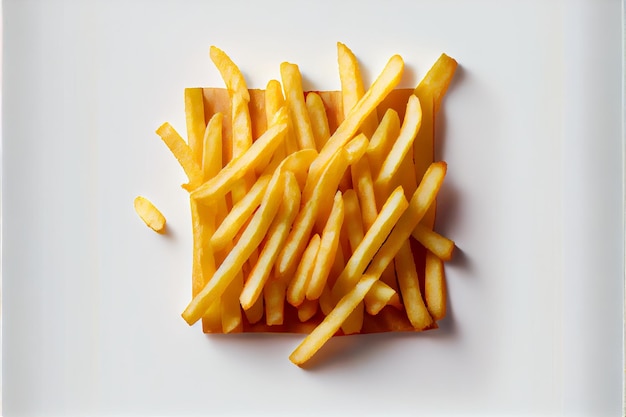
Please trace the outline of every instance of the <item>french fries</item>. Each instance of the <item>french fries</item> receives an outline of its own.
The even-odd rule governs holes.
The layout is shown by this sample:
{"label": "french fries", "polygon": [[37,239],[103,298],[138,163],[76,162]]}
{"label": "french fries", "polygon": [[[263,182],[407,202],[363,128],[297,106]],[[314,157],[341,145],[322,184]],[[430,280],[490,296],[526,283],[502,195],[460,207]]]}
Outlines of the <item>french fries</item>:
{"label": "french fries", "polygon": [[[242,72],[225,52],[212,45],[209,55],[224,80],[225,89],[186,88],[185,93],[187,142],[167,122],[156,130],[188,176],[183,188],[189,192],[193,235],[192,298],[181,315],[190,326],[201,320],[204,333],[254,332],[279,332],[310,333],[288,358],[301,367],[334,335],[401,330],[421,331],[433,328],[446,314],[445,261],[451,259],[455,243],[433,230],[436,198],[448,168],[446,164],[433,158],[434,120],[456,68],[456,61],[443,54],[415,89],[396,89],[404,70],[404,58],[394,54],[369,88],[363,85],[357,58],[345,44],[336,44],[341,92],[304,92],[299,66],[284,61],[280,66],[280,80],[269,80],[265,90],[249,90]],[[150,227],[162,232],[165,220],[151,203],[139,198],[134,202],[138,213]]]}

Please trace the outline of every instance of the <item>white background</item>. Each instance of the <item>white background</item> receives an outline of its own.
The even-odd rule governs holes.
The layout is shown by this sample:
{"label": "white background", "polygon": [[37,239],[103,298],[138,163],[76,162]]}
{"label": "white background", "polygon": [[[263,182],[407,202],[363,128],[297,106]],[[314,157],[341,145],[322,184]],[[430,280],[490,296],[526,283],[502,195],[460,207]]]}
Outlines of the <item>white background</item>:
{"label": "white background", "polygon": [[[184,1],[84,1],[4,0],[2,192],[2,402],[4,415],[519,415],[622,415],[624,267],[622,8],[618,0],[452,1]],[[179,316],[190,297],[191,238],[183,172],[153,131],[166,120],[184,133],[183,88],[223,85],[207,54],[212,43],[224,49],[243,70],[251,87],[263,88],[285,59],[299,64],[307,88],[338,89],[335,41],[345,42],[359,56],[366,80],[370,82],[392,53],[402,54],[408,67],[401,86],[414,86],[442,51],[456,58],[461,66],[444,102],[436,156],[449,162],[448,174],[439,202],[438,230],[458,242],[456,257],[447,266],[450,311],[438,330],[421,334],[384,334],[333,339],[320,353],[312,369],[304,371],[290,364],[288,356],[302,338],[294,335],[241,335],[206,337],[197,325],[190,329]],[[148,196],[167,215],[170,233],[164,237],[150,232],[135,215],[131,202],[138,193]]]}

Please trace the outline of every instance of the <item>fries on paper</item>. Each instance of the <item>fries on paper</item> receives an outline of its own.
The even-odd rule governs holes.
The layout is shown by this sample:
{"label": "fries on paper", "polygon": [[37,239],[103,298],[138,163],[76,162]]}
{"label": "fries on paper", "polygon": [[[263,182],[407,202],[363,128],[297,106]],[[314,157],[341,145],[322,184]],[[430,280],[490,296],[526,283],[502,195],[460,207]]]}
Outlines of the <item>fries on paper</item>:
{"label": "fries on paper", "polygon": [[[190,325],[201,321],[205,333],[247,332],[304,333],[308,335],[289,357],[293,363],[303,365],[332,337],[345,334],[432,330],[446,314],[445,262],[452,257],[455,242],[433,230],[437,197],[448,167],[434,157],[435,119],[458,63],[443,53],[416,88],[398,88],[404,69],[404,59],[393,54],[371,86],[364,86],[357,58],[345,44],[337,43],[340,91],[302,91],[302,69],[292,62],[279,63],[280,80],[269,80],[265,90],[249,89],[242,72],[224,51],[211,46],[210,57],[224,80],[224,87],[185,89],[186,140],[166,122],[157,132],[189,178],[183,187],[189,192],[193,227],[192,296],[181,317]],[[136,202],[137,211],[150,227],[158,231],[164,227],[164,218],[148,201]]]}

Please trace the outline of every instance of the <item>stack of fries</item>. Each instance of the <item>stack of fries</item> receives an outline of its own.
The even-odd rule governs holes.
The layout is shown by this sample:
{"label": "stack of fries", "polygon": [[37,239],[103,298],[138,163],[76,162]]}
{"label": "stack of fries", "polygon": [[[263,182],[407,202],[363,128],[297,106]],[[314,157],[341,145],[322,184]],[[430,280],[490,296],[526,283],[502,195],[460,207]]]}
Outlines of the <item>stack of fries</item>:
{"label": "stack of fries", "polygon": [[[303,92],[301,73],[297,65],[285,62],[280,65],[281,80],[270,80],[265,90],[249,90],[241,71],[223,51],[212,46],[209,53],[227,88],[190,88],[185,90],[187,142],[166,122],[157,131],[187,174],[193,232],[192,300],[181,315],[190,325],[200,320],[206,333],[255,332],[309,333],[289,358],[294,364],[303,365],[334,335],[396,331],[419,331],[434,328],[447,311],[443,263],[452,256],[454,242],[433,231],[437,195],[446,173],[446,163],[433,161],[434,120],[458,63],[443,53],[415,89],[397,89],[405,66],[402,58],[394,54],[368,90],[364,88],[357,59],[349,48],[338,42],[338,61],[341,91]],[[144,203],[140,214],[150,219],[155,207]]]}

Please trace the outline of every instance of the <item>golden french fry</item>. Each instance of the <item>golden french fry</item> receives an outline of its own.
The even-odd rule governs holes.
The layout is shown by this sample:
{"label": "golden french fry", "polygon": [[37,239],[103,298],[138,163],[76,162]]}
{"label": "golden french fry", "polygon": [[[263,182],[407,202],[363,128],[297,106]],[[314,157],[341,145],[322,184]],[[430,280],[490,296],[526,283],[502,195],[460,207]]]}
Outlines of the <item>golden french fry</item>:
{"label": "golden french fry", "polygon": [[244,231],[241,237],[203,289],[192,300],[183,313],[183,318],[190,324],[196,322],[210,306],[214,300],[220,297],[239,271],[249,256],[257,247],[265,235],[278,209],[285,181],[285,174],[273,176],[268,186],[268,190],[259,208]]}
{"label": "golden french fry", "polygon": [[368,314],[373,315],[378,314],[387,304],[394,304],[397,306],[399,299],[397,292],[392,288],[383,282],[379,280],[375,282],[375,283],[365,296],[364,301],[365,308]]}
{"label": "golden french fry", "polygon": [[142,196],[137,196],[134,201],[134,208],[136,212],[146,225],[158,233],[165,233],[166,220],[162,213],[156,208],[150,200]]}
{"label": "golden french fry", "polygon": [[266,324],[270,326],[275,325],[282,325],[284,321],[284,308],[287,285],[284,281],[272,278],[266,283],[266,284],[263,290],[263,295],[265,307]]}
{"label": "golden french fry", "polygon": [[302,194],[302,207],[295,219],[294,224],[285,244],[278,257],[276,262],[277,276],[282,277],[291,275],[295,270],[298,260],[305,248],[319,212],[321,203],[327,195],[334,193],[337,188],[340,179],[347,167],[348,163],[347,153],[341,148],[331,159],[316,184],[310,185],[310,175],[309,175]]}
{"label": "golden french fry", "polygon": [[202,163],[201,167],[203,174],[203,180],[206,181],[214,177],[222,169],[222,136],[223,114],[219,112],[212,116],[207,125],[204,134],[203,140]]}
{"label": "golden french fry", "polygon": [[200,164],[203,157],[203,140],[206,122],[205,124],[203,97],[203,93],[202,88],[187,88],[184,90],[186,122],[187,130],[188,144],[194,156],[197,163]]}
{"label": "golden french fry", "polygon": [[354,252],[364,237],[364,229],[358,197],[354,189],[348,189],[343,195],[345,213],[344,230],[349,242],[351,251]]}
{"label": "golden french fry", "polygon": [[261,294],[263,287],[267,281],[279,251],[287,238],[291,226],[300,206],[300,191],[294,174],[287,170],[285,187],[283,193],[281,205],[276,216],[269,229],[265,239],[265,243],[257,261],[250,273],[239,298],[242,307],[246,310],[252,307]]}
{"label": "golden french fry", "polygon": [[370,276],[363,276],[357,283],[346,295],[341,298],[333,310],[324,319],[301,343],[290,356],[290,360],[296,365],[301,366],[311,358],[339,329],[344,321],[363,299],[377,279]]}
{"label": "golden french fry", "polygon": [[234,204],[232,208],[215,232],[211,238],[210,244],[216,251],[224,249],[227,245],[233,241],[236,235],[256,209],[260,204],[272,176],[267,174],[260,177],[243,198]]}
{"label": "golden french fry", "polygon": [[444,318],[446,314],[446,288],[443,261],[435,255],[428,251],[426,252],[425,271],[425,296],[428,310],[432,316],[434,320],[440,320]]}
{"label": "golden french fry", "polygon": [[416,88],[415,93],[421,100],[422,93],[426,93],[432,97],[434,106],[433,107],[435,115],[437,113],[441,105],[442,100],[449,86],[458,65],[456,61],[444,53],[437,60]]}
{"label": "golden french fry", "polygon": [[359,134],[354,138],[347,143],[344,147],[348,155],[348,163],[353,164],[360,160],[366,152],[369,142],[367,138],[364,134]]}
{"label": "golden french fry", "polygon": [[[279,81],[275,80],[270,80],[266,86],[265,95],[265,105],[267,121],[267,124],[270,125],[275,114],[280,108],[285,106],[285,101],[282,90],[282,87]],[[285,155],[288,155],[297,151],[298,147],[291,118],[287,118],[288,125],[284,143]]]}
{"label": "golden french fry", "polygon": [[305,322],[311,318],[317,313],[319,306],[319,302],[317,299],[311,300],[305,299],[298,308],[298,317],[301,322]]}
{"label": "golden french fry", "polygon": [[360,100],[359,100],[327,142],[317,158],[311,166],[310,173],[313,177],[317,177],[324,167],[335,153],[354,135],[368,115],[374,111],[376,107],[398,84],[401,78],[404,67],[404,62],[399,55],[394,55],[389,60],[387,64],[381,73]]}
{"label": "golden french fry", "polygon": [[316,257],[311,277],[306,288],[306,298],[309,300],[315,300],[319,298],[327,281],[338,247],[341,228],[344,218],[344,207],[343,200],[340,190],[335,195],[333,205],[327,221],[322,233],[320,244]]}
{"label": "golden french fry", "polygon": [[220,73],[228,91],[231,96],[236,94],[241,96],[246,102],[250,102],[250,95],[243,74],[237,66],[225,52],[214,46],[210,46],[210,58]]}
{"label": "golden french fry", "polygon": [[284,62],[280,66],[280,71],[287,105],[295,130],[297,142],[300,149],[316,149],[315,141],[308,112],[306,107],[301,76],[298,66],[295,64]]}
{"label": "golden french fry", "polygon": [[192,278],[192,296],[195,296],[206,284],[211,276],[215,273],[216,263],[214,253],[209,243],[212,234],[215,228],[215,210],[200,206],[196,201],[190,198],[193,245]]}
{"label": "golden french fry", "polygon": [[363,223],[365,230],[369,229],[375,220],[378,214],[374,189],[374,185],[369,165],[369,162],[367,158],[362,158],[358,161],[351,165],[352,183],[358,197],[362,215]]}
{"label": "golden french fry", "polygon": [[[338,42],[337,45],[339,74],[340,76],[342,99],[344,114],[348,114],[365,92],[357,58],[353,53],[345,44]],[[372,112],[363,122],[360,129],[364,133],[370,138],[378,124],[376,112]]]}
{"label": "golden french fry", "polygon": [[443,261],[447,261],[451,259],[455,244],[453,241],[435,232],[428,227],[420,223],[415,228],[412,233],[412,236],[418,241],[427,249]]}
{"label": "golden french fry", "polygon": [[422,330],[431,325],[433,321],[423,300],[420,288],[418,276],[414,260],[408,239],[402,245],[395,258],[395,262],[399,286],[402,298],[407,315],[412,326],[417,330]]}
{"label": "golden french fry", "polygon": [[374,187],[377,193],[377,197],[387,195],[391,182],[398,172],[401,164],[405,157],[412,148],[415,137],[420,127],[421,121],[421,111],[418,98],[413,94],[408,101],[404,120],[399,135],[382,165],[374,182]]}
{"label": "golden french fry", "polygon": [[[192,197],[201,201],[208,201],[223,196],[232,189],[236,182],[240,179],[248,172],[252,172],[258,165],[262,158],[273,152],[280,144],[284,138],[284,134],[286,129],[286,121],[276,123],[272,126],[259,138],[253,143],[251,147],[240,156],[231,160],[217,175],[201,185],[191,193]],[[281,111],[278,120],[286,119],[286,113]]]}
{"label": "golden french fry", "polygon": [[333,295],[337,300],[349,291],[356,283],[374,255],[379,249],[396,223],[407,208],[408,204],[402,189],[398,188],[391,193],[373,225],[366,233],[363,239],[354,252],[348,261],[344,270],[338,278],[332,290]]}
{"label": "golden french fry", "polygon": [[190,147],[172,126],[166,122],[159,127],[156,131],[166,145],[182,167],[188,178],[189,184],[185,186],[188,190],[192,190],[202,183],[203,175],[201,168],[196,159]]}
{"label": "golden french fry", "polygon": [[228,284],[221,297],[221,311],[222,329],[223,333],[237,333],[243,330],[242,314],[239,302],[238,297],[243,287],[243,274],[241,270],[239,270],[232,281]]}
{"label": "golden french fry", "polygon": [[321,97],[316,92],[309,92],[306,96],[306,106],[309,116],[314,139],[315,139],[316,149],[321,150],[329,138],[330,136],[330,129],[325,107]]}
{"label": "golden french fry", "polygon": [[327,281],[327,285],[325,285],[321,295],[319,299],[319,306],[325,316],[331,312],[334,307],[334,302],[332,297],[332,293]]}
{"label": "golden french fry", "polygon": [[400,132],[400,119],[398,113],[393,109],[389,108],[386,111],[380,123],[371,137],[366,153],[368,157],[373,178],[377,176],[386,156],[387,156]]}
{"label": "golden french fry", "polygon": [[287,290],[286,298],[289,303],[295,307],[298,307],[305,299],[307,285],[311,277],[315,263],[315,259],[320,246],[321,239],[319,234],[315,234],[310,240],[303,253],[293,278],[289,283]]}

